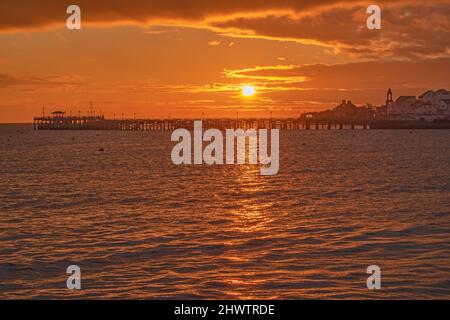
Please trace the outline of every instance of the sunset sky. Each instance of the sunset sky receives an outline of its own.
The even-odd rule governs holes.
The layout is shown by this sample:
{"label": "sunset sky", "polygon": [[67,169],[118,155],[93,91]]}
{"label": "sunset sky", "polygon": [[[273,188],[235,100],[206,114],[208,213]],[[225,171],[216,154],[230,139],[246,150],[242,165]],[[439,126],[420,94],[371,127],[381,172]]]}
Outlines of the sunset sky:
{"label": "sunset sky", "polygon": [[[391,1],[249,0],[126,0],[70,0],[1,0],[0,5],[0,122],[30,122],[33,116],[41,115],[43,105],[48,112],[61,109],[74,114],[87,111],[90,101],[108,117],[123,113],[129,117],[167,117],[170,111],[173,117],[201,118],[203,111],[207,117],[234,117],[237,112],[244,117],[266,116],[292,117],[306,111],[315,111],[332,107],[344,98],[359,104],[383,104],[388,86],[393,89],[395,95],[417,95],[428,89],[450,88],[450,1]],[[66,7],[74,3],[81,7],[82,30],[66,30]],[[376,3],[382,8],[382,30],[367,30],[367,6]],[[242,88],[246,83],[256,88],[256,94],[250,97],[242,95]]]}

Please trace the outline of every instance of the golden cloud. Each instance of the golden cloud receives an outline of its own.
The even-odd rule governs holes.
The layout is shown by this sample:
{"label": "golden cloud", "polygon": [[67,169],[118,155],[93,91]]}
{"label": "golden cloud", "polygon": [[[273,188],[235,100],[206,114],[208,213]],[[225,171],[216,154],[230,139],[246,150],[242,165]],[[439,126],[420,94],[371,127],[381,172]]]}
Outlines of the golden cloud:
{"label": "golden cloud", "polygon": [[[179,0],[150,1],[140,0],[112,0],[108,1],[94,0],[78,0],[77,4],[82,8],[82,26],[109,24],[173,24],[211,28],[218,32],[232,36],[272,38],[280,40],[291,40],[309,44],[318,44],[339,50],[349,54],[371,58],[385,56],[414,58],[448,56],[450,52],[450,2],[441,0],[425,1],[413,0],[383,0],[377,1],[382,7],[382,31],[369,31],[365,25],[367,1],[311,0],[274,0],[270,1],[248,0],[235,1],[223,0],[208,1],[204,0],[183,1]],[[65,8],[73,2],[68,0],[57,1],[53,0],[36,1],[32,0],[2,0],[0,4],[0,30],[37,30],[54,26],[64,27],[67,16]]]}

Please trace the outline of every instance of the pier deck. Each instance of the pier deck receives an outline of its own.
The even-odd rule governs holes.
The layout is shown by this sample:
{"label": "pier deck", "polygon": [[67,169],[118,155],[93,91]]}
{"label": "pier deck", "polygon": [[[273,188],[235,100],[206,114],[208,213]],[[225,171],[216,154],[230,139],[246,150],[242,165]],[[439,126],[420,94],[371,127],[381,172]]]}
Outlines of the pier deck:
{"label": "pier deck", "polygon": [[[300,118],[271,119],[267,118],[241,119],[231,119],[203,119],[203,123],[202,127],[206,130],[212,128],[221,130],[230,129],[277,129],[290,131],[299,130],[339,130],[348,129],[352,130],[371,129],[450,129],[450,120],[437,121],[433,122],[419,121],[378,120],[376,119],[371,120],[331,119],[331,120]],[[112,119],[106,119],[102,116],[92,116],[80,117],[63,116],[59,117],[38,117],[34,118],[34,130],[105,130],[128,131],[172,131],[179,128],[193,130],[194,119],[124,119],[120,120]]]}
{"label": "pier deck", "polygon": [[[34,130],[105,130],[128,131],[171,131],[180,128],[193,130],[194,119],[126,119],[118,120],[106,119],[102,117],[67,117],[38,117],[34,118]],[[310,120],[306,120],[298,118],[284,119],[272,119],[253,119],[203,119],[203,129],[215,128],[220,130],[231,129],[274,129],[287,130],[334,129],[370,129],[370,121]]]}

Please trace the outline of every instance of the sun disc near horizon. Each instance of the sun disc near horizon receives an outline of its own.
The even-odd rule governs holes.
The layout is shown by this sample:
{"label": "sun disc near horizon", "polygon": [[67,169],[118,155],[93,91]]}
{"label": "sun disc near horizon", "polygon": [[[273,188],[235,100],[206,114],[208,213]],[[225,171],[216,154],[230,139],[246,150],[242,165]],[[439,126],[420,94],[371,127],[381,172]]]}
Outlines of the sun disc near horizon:
{"label": "sun disc near horizon", "polygon": [[254,96],[256,92],[256,88],[250,85],[244,85],[242,88],[242,92],[243,96],[248,97]]}

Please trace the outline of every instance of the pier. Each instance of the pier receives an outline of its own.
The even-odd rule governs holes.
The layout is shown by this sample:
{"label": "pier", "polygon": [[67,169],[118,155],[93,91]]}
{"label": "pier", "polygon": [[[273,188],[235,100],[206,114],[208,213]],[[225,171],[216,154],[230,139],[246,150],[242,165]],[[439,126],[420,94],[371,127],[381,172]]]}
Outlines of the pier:
{"label": "pier", "polygon": [[[357,130],[380,129],[450,129],[450,120],[429,122],[423,121],[406,121],[379,119],[356,120],[352,119],[318,119],[301,117],[299,118],[285,118],[281,119],[269,118],[259,118],[233,119],[229,118],[217,119],[203,119],[203,127],[205,130],[214,128],[219,130],[234,129],[241,129],[245,130],[252,129],[277,129],[286,131],[309,130]],[[51,116],[34,117],[34,130],[103,130],[126,131],[172,131],[181,128],[193,130],[194,123],[194,119],[106,119],[103,115],[99,116],[67,116],[62,112],[53,112]]]}
{"label": "pier", "polygon": [[[103,116],[66,116],[61,112],[55,112],[52,116],[34,117],[34,130],[104,130],[127,131],[172,131],[176,129],[181,128],[193,130],[194,119],[107,119]],[[261,118],[233,119],[226,118],[222,119],[203,119],[203,128],[206,130],[212,128],[221,130],[232,129],[277,129],[290,131],[299,130],[339,130],[348,129],[352,130],[361,129],[370,129],[370,121],[319,120],[312,119],[290,118],[281,119]]]}

